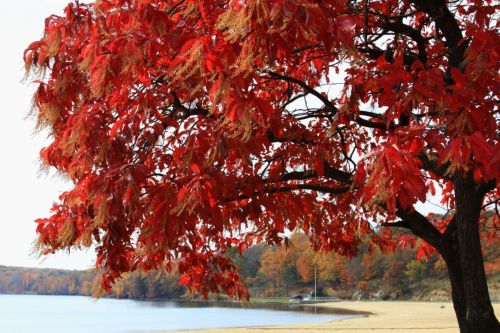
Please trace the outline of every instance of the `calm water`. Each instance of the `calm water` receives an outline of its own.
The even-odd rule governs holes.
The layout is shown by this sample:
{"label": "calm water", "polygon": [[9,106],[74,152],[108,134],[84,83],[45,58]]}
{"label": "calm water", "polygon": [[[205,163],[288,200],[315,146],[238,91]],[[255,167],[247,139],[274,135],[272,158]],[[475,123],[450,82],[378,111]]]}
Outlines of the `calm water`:
{"label": "calm water", "polygon": [[[0,295],[0,333],[7,333],[64,333],[68,332],[79,333],[126,333],[151,332],[165,330],[175,330],[226,327],[242,327],[268,325],[278,325],[313,322],[323,322],[350,317],[353,315],[339,314],[326,314],[319,309],[309,308],[308,312],[303,311],[304,307],[297,306],[277,305],[273,307],[261,307],[243,308],[239,306],[224,304],[185,302],[159,302],[105,299],[95,300],[87,297],[71,296]],[[292,307],[296,311],[289,311]]]}

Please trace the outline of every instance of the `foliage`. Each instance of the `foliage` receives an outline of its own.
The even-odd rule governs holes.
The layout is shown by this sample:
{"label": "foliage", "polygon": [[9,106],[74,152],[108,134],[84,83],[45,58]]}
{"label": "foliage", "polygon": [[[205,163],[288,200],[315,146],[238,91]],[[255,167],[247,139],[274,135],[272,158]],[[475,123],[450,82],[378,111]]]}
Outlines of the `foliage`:
{"label": "foliage", "polygon": [[[225,292],[230,296],[249,297],[228,252],[235,248],[241,251],[257,243],[290,245],[286,231],[301,230],[309,236],[314,249],[353,257],[365,235],[385,253],[400,243],[414,242],[413,235],[423,238],[417,257],[431,257],[436,249],[447,261],[459,323],[463,332],[488,326],[492,330],[499,329],[488,297],[477,224],[489,224],[488,239],[498,236],[500,221],[497,208],[500,171],[499,115],[498,110],[499,35],[494,17],[499,7],[493,1],[399,0],[382,1],[160,0],[99,0],[89,4],[69,3],[63,16],[51,16],[46,20],[44,37],[30,45],[24,55],[27,72],[40,74],[33,110],[40,127],[48,128],[52,141],[40,154],[45,165],[55,168],[71,180],[74,188],[62,194],[49,217],[37,220],[40,247],[44,253],[96,244],[97,266],[103,272],[102,285],[107,291],[123,272],[171,267],[178,262],[182,283],[206,296],[211,292]],[[442,218],[424,217],[414,205],[436,195],[447,212]],[[340,280],[354,284],[352,271],[340,268]],[[396,234],[380,226],[408,228],[413,234]],[[301,268],[298,272],[308,281],[309,275]],[[493,216],[483,214],[488,209],[495,209]],[[288,267],[280,261],[279,271]],[[350,265],[339,258],[341,266]]]}

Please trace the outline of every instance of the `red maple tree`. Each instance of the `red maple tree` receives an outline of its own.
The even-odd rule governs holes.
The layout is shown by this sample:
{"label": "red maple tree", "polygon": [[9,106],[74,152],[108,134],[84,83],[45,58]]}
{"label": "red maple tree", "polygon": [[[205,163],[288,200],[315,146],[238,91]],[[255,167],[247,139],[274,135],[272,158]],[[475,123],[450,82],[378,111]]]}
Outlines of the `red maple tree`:
{"label": "red maple tree", "polygon": [[[395,245],[394,227],[407,228],[427,242],[421,255],[437,249],[447,264],[458,321],[462,332],[498,332],[499,326],[489,299],[482,258],[479,227],[483,221],[491,226],[488,237],[496,237],[499,224],[498,212],[486,220],[483,211],[497,207],[500,173],[498,86],[499,55],[498,6],[494,1],[399,0],[327,1],[307,0],[98,0],[91,4],[69,3],[63,16],[50,16],[45,23],[45,36],[29,46],[24,55],[27,71],[40,75],[34,99],[35,112],[39,125],[49,129],[52,143],[41,151],[42,161],[68,177],[75,187],[61,195],[49,218],[37,220],[39,241],[45,253],[96,244],[96,267],[103,270],[103,287],[108,288],[122,273],[140,268],[148,270],[178,262],[184,283],[204,293],[222,291],[245,298],[247,293],[225,251],[238,246],[242,250],[255,242],[286,243],[287,230],[301,229],[308,234],[315,249],[353,256],[362,237],[370,236],[370,242],[386,249]],[[432,193],[451,211],[441,219],[429,219],[413,207]]]}

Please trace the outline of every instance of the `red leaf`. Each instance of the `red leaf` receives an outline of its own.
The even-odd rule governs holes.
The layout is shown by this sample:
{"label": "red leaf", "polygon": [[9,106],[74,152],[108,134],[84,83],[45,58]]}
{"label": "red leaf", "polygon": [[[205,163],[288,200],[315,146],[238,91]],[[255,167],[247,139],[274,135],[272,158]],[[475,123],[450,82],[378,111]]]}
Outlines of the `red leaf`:
{"label": "red leaf", "polygon": [[132,196],[133,190],[131,186],[128,186],[126,192],[125,200],[127,204],[130,204]]}
{"label": "red leaf", "polygon": [[436,191],[433,181],[430,181],[428,182],[431,195],[434,196],[436,193]]}
{"label": "red leaf", "polygon": [[200,166],[196,163],[195,162],[191,162],[190,165],[191,170],[197,174],[201,174],[201,170]]}
{"label": "red leaf", "polygon": [[474,158],[475,160],[487,165],[490,160],[492,155],[493,155],[493,151],[482,135],[479,130],[468,137],[468,141],[471,143],[471,147],[474,154]]}
{"label": "red leaf", "polygon": [[336,27],[337,31],[337,37],[340,42],[349,48],[353,46],[354,42],[354,38],[356,26],[359,19],[355,17],[347,15],[342,15],[335,18]]}
{"label": "red leaf", "polygon": [[208,199],[210,207],[212,207],[212,208],[216,206],[217,202],[215,199],[211,190],[207,190],[206,192]]}
{"label": "red leaf", "polygon": [[178,193],[178,201],[181,201],[185,196],[187,192],[187,187],[184,187],[180,189]]}
{"label": "red leaf", "polygon": [[456,68],[454,67],[452,67],[451,72],[452,77],[456,84],[457,88],[462,89],[464,86],[464,82],[465,84],[466,80],[462,72]]}
{"label": "red leaf", "polygon": [[179,279],[179,284],[182,285],[190,285],[191,279],[191,278],[188,273],[181,275]]}
{"label": "red leaf", "polygon": [[314,160],[314,164],[316,172],[319,176],[324,176],[325,169],[324,168],[324,160],[320,157],[322,156],[317,155]]}

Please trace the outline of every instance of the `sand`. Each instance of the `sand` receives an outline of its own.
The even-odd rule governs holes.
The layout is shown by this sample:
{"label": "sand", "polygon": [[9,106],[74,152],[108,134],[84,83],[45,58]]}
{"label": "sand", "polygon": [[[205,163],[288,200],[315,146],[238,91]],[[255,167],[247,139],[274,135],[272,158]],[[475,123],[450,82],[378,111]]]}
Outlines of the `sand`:
{"label": "sand", "polygon": [[[384,332],[393,333],[423,332],[428,333],[459,333],[452,303],[446,302],[400,302],[382,301],[348,302],[340,302],[324,303],[319,305],[321,306],[367,312],[372,314],[361,317],[323,323],[282,326],[274,326],[243,328],[212,329],[204,330],[182,331],[184,333],[191,332],[202,333],[282,333],[287,332],[324,333],[328,332],[343,333],[349,332],[364,333],[380,333]],[[494,304],[495,313],[499,316],[500,312],[500,304]]]}

